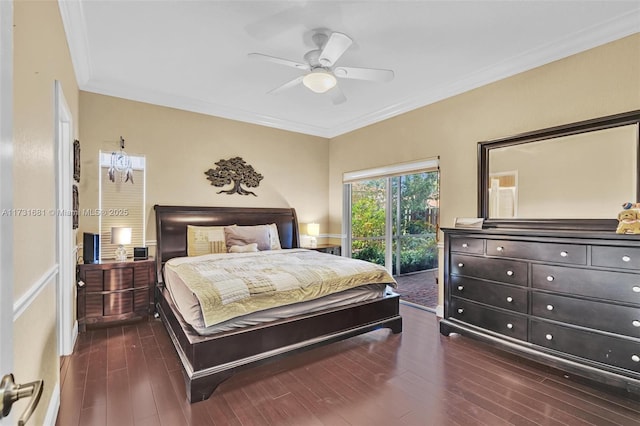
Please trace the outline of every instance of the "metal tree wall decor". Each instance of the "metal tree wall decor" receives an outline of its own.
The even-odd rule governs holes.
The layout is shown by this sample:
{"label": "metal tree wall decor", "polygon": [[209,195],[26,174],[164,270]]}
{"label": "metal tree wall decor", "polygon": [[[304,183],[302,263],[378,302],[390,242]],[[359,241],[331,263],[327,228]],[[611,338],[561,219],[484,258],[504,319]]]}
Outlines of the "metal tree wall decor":
{"label": "metal tree wall decor", "polygon": [[222,187],[233,183],[232,189],[218,191],[218,194],[223,193],[229,194],[252,195],[257,196],[254,192],[244,189],[242,185],[250,188],[254,188],[258,187],[260,182],[264,177],[255,171],[253,167],[245,162],[241,157],[236,157],[226,160],[222,159],[214,164],[218,167],[210,169],[205,172],[207,176],[207,180],[211,181],[211,185],[218,187]]}

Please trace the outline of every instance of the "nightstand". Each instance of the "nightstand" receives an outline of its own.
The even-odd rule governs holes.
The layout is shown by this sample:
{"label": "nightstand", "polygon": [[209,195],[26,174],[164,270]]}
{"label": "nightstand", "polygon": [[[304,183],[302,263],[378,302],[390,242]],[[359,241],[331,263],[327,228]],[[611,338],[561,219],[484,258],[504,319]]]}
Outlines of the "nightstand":
{"label": "nightstand", "polygon": [[341,245],[339,244],[319,244],[315,247],[301,247],[303,248],[311,250],[315,250],[321,252],[335,255],[340,256],[341,254]]}
{"label": "nightstand", "polygon": [[87,327],[97,327],[144,319],[154,312],[155,260],[149,260],[105,261],[93,264],[77,264],[78,289],[77,294],[77,314],[80,331],[85,331]]}

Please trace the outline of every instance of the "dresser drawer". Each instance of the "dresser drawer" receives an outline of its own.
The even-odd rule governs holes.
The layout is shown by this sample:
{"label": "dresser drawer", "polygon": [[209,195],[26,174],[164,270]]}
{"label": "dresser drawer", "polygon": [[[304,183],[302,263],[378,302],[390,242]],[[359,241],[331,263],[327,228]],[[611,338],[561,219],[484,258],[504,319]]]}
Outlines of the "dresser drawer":
{"label": "dresser drawer", "polygon": [[592,265],[596,266],[616,268],[627,269],[635,269],[640,270],[640,248],[619,247],[605,246],[592,246]]}
{"label": "dresser drawer", "polygon": [[530,342],[537,345],[569,354],[640,373],[640,340],[624,339],[589,331],[572,328],[532,319],[530,331]]}
{"label": "dresser drawer", "polygon": [[532,264],[532,287],[551,291],[603,299],[633,303],[640,305],[640,274],[583,269],[558,266],[550,266],[538,264]]}
{"label": "dresser drawer", "polygon": [[550,262],[585,265],[587,257],[587,247],[583,245],[516,241],[502,240],[487,240],[486,245],[486,254],[492,256],[500,256]]}
{"label": "dresser drawer", "polygon": [[528,267],[527,263],[513,260],[507,260],[452,254],[451,259],[451,273],[454,274],[497,281],[505,283],[527,286],[527,277]]}
{"label": "dresser drawer", "polygon": [[451,251],[467,253],[478,254],[484,254],[484,239],[471,238],[465,237],[451,237],[450,240]]}
{"label": "dresser drawer", "polygon": [[590,301],[563,296],[534,292],[532,292],[532,315],[558,321],[632,337],[640,338],[640,309],[600,302]]}
{"label": "dresser drawer", "polygon": [[447,314],[448,318],[454,318],[460,321],[502,334],[516,339],[523,340],[527,340],[527,317],[516,314],[512,314],[482,306],[468,301],[453,297],[451,301],[451,306]]}
{"label": "dresser drawer", "polygon": [[451,276],[450,291],[452,296],[469,299],[486,304],[522,313],[526,313],[528,308],[528,292],[525,288],[502,285],[497,284],[462,276]]}

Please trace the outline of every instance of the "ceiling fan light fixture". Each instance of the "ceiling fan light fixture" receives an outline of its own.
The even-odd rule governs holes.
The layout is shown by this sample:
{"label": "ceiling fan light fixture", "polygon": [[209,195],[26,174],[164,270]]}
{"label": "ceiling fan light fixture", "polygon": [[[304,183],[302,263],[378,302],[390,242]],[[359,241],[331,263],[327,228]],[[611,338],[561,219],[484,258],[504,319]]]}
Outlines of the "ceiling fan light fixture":
{"label": "ceiling fan light fixture", "polygon": [[324,93],[336,86],[337,82],[336,77],[331,73],[323,69],[316,69],[304,76],[302,81],[304,85],[312,91],[316,93]]}

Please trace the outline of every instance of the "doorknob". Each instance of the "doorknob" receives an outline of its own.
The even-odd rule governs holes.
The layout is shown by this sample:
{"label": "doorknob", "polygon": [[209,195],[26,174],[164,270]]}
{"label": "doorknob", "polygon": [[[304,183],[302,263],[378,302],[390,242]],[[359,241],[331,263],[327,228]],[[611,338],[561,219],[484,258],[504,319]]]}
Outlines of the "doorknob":
{"label": "doorknob", "polygon": [[18,421],[18,426],[24,426],[34,411],[41,397],[43,388],[43,380],[39,380],[24,384],[15,384],[13,374],[7,374],[2,379],[0,383],[0,418],[6,417],[10,413],[13,403],[22,398],[31,397],[28,405]]}

